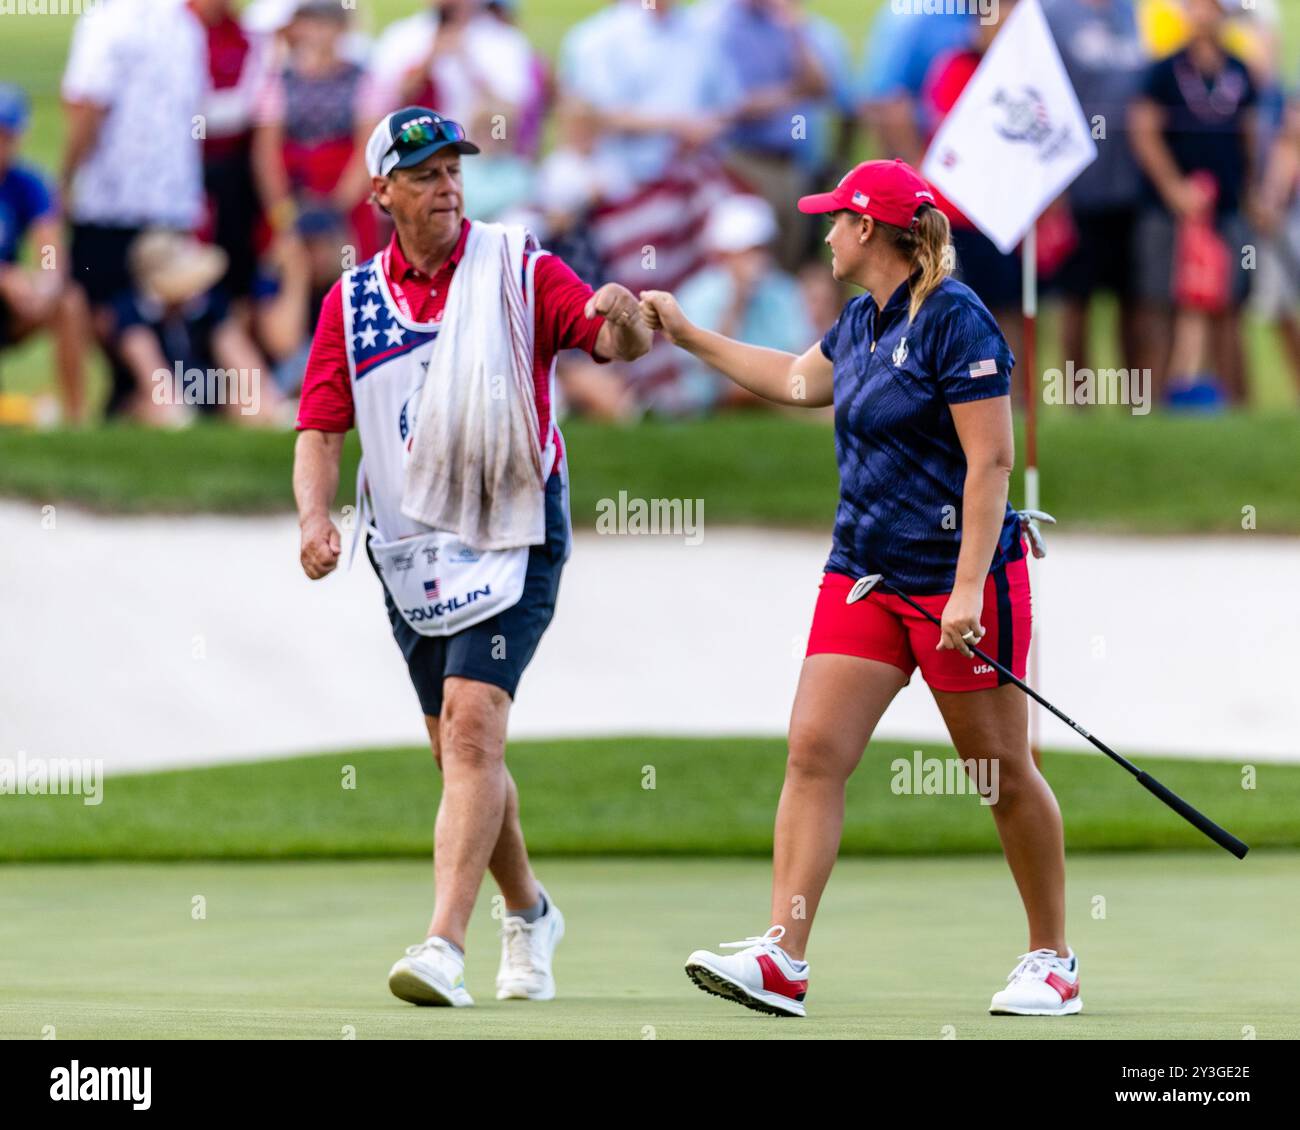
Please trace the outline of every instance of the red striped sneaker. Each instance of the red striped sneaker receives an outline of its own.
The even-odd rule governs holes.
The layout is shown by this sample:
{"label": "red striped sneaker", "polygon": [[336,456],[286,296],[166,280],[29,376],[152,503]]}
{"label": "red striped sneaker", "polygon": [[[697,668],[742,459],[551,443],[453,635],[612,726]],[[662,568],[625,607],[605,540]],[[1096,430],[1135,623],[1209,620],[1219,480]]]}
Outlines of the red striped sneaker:
{"label": "red striped sneaker", "polygon": [[1007,987],[994,994],[989,1008],[990,1014],[1001,1015],[1055,1016],[1076,1014],[1082,1011],[1078,960],[1071,948],[1063,959],[1055,950],[1041,949],[1021,956],[1018,964],[1009,976]]}
{"label": "red striped sneaker", "polygon": [[782,1016],[805,1016],[804,1000],[808,986],[808,963],[791,959],[778,944],[785,933],[785,927],[772,926],[762,937],[751,937],[739,942],[721,943],[720,948],[740,949],[736,955],[719,955],[702,949],[692,953],[685,964],[686,974],[699,988],[764,1013]]}

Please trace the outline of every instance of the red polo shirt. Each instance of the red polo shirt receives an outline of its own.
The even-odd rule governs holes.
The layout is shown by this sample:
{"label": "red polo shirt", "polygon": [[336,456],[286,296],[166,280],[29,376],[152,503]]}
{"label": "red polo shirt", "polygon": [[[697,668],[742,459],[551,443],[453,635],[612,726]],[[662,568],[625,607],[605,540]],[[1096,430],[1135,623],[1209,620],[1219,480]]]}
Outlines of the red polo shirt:
{"label": "red polo shirt", "polygon": [[[605,360],[594,353],[602,318],[587,319],[583,311],[593,292],[563,261],[552,255],[540,256],[535,269],[535,337],[533,371],[541,441],[544,447],[551,430],[550,371],[554,357],[561,349],[581,349],[597,360]],[[297,420],[297,429],[345,433],[353,426],[354,415],[345,339],[341,279],[334,284],[323,301],[305,373]],[[432,278],[417,269],[405,258],[395,234],[382,255],[382,266],[395,301],[406,315],[419,322],[441,321],[449,286],[468,240],[470,222],[464,220],[459,241],[446,262]]]}

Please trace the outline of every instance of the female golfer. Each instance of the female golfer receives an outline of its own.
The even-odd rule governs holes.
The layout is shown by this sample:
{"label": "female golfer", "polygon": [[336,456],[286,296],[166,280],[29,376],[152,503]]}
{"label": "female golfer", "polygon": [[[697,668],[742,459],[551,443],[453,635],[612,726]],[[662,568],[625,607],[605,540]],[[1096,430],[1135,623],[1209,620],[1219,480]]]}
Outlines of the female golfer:
{"label": "female golfer", "polygon": [[[918,666],[932,692],[959,756],[984,769],[977,779],[996,782],[993,817],[1028,918],[1029,947],[990,1006],[991,1013],[1061,1015],[1080,1012],[1078,964],[1064,934],[1064,859],[1062,825],[1055,798],[1032,760],[1027,740],[1027,696],[972,654],[976,643],[1023,678],[1031,631],[1030,592],[1018,516],[1007,503],[1014,453],[1009,387],[1014,360],[994,319],[972,291],[949,277],[949,225],[923,179],[902,161],[870,161],[853,169],[833,192],[801,198],[800,211],[828,216],[833,275],[869,292],[852,300],[823,339],[801,356],[746,345],[693,326],[668,292],[644,291],[641,312],[651,327],[752,392],[785,406],[835,406],[835,438],[841,485],[831,553],[825,568],[790,722],[788,763],[775,825],[772,925],[763,935],[723,945],[739,953],[694,952],[685,969],[697,986],[762,1012],[803,1016],[810,972],[805,953],[814,916],[839,849],[847,782],[884,711]],[[895,596],[876,591],[860,603],[845,604],[855,578],[876,572],[941,618],[941,631]]]}

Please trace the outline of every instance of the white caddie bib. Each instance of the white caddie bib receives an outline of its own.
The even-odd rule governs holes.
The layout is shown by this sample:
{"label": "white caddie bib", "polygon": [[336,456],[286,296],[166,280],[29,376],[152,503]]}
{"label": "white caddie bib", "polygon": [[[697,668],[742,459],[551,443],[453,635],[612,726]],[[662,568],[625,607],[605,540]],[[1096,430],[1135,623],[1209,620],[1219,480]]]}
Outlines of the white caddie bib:
{"label": "white caddie bib", "polygon": [[394,541],[371,540],[369,546],[379,573],[404,621],[419,635],[442,636],[453,634],[515,605],[523,594],[529,547],[500,551],[477,552],[462,544],[453,532],[433,530]]}
{"label": "white caddie bib", "polygon": [[[440,323],[419,323],[406,316],[394,300],[383,271],[382,253],[342,275],[344,327],[356,422],[364,457],[358,470],[357,539],[367,538],[380,576],[405,622],[421,636],[448,636],[489,618],[517,603],[523,593],[529,547],[478,552],[462,544],[455,533],[434,529],[402,514],[400,508],[415,419],[432,351],[436,348]],[[524,278],[529,318],[533,314],[536,253],[532,255]],[[555,445],[548,443],[544,457],[548,474],[555,457]]]}

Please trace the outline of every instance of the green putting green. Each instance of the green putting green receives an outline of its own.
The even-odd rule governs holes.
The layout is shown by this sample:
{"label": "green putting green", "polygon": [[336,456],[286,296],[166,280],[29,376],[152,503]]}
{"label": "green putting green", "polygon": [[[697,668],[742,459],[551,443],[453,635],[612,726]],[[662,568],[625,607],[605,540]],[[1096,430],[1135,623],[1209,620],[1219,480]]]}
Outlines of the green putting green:
{"label": "green putting green", "polygon": [[467,1010],[419,1009],[388,996],[385,972],[405,946],[423,936],[430,899],[430,865],[409,860],[166,864],[25,864],[0,867],[6,910],[0,917],[0,1038],[496,1038],[1014,1038],[1275,1039],[1300,1037],[1300,986],[1292,972],[1292,941],[1300,931],[1300,900],[1278,896],[1300,883],[1300,852],[1256,852],[1240,863],[1223,853],[1081,855],[1069,862],[1069,937],[1081,960],[1083,1015],[1057,1019],[989,1017],[986,1005],[1026,945],[1022,913],[1008,872],[998,857],[844,860],[836,870],[813,937],[808,1020],[770,1018],[699,992],[680,968],[690,950],[762,931],[767,921],[769,866],[758,860],[543,860],[537,869],[569,920],[556,965],[560,998],[544,1005],[492,999],[497,952],[488,887],[470,930],[467,982],[479,1005]]}

